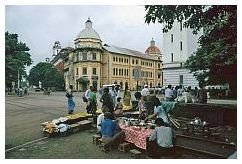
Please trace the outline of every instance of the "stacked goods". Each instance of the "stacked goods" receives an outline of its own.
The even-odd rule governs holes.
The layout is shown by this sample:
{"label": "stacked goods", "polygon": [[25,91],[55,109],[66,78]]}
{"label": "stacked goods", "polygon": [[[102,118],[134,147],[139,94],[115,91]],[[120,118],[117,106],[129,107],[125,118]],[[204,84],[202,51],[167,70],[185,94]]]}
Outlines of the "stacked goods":
{"label": "stacked goods", "polygon": [[86,113],[88,112],[79,112],[75,114],[73,114],[66,116],[68,119],[66,122],[67,124],[71,124],[79,121],[85,120],[89,119],[87,118],[93,115],[91,114]]}
{"label": "stacked goods", "polygon": [[41,124],[43,127],[43,129],[42,129],[44,133],[50,133],[48,134],[58,133],[59,130],[57,125],[55,123],[51,122],[45,122]]}
{"label": "stacked goods", "polygon": [[88,117],[92,116],[92,115],[85,112],[78,112],[78,113],[66,116],[67,117],[61,117],[52,121],[45,122],[41,124],[43,127],[42,131],[43,131],[45,135],[50,136],[60,133],[67,132],[73,127],[77,127],[77,125],[75,126],[70,126],[73,124],[77,123],[79,121],[87,120],[88,118]]}
{"label": "stacked goods", "polygon": [[80,118],[85,118],[89,116],[93,116],[92,115],[87,113],[88,112],[79,112],[75,114],[72,114],[65,117],[69,119],[67,120],[70,120]]}
{"label": "stacked goods", "polygon": [[52,120],[52,124],[53,123],[57,125],[61,123],[63,123],[67,121],[69,119],[66,117],[60,117],[60,118]]}

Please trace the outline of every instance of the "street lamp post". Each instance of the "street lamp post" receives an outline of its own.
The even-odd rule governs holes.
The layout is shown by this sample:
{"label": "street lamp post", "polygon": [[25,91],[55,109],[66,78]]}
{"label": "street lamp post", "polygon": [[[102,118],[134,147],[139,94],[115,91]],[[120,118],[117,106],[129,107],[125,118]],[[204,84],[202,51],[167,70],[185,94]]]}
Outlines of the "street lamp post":
{"label": "street lamp post", "polygon": [[141,76],[141,67],[140,66],[136,66],[134,69],[134,78],[137,82],[137,85],[136,88],[138,92],[138,81],[140,80]]}
{"label": "street lamp post", "polygon": [[20,87],[20,83],[19,78],[20,74],[19,76],[19,67],[18,69],[18,89]]}

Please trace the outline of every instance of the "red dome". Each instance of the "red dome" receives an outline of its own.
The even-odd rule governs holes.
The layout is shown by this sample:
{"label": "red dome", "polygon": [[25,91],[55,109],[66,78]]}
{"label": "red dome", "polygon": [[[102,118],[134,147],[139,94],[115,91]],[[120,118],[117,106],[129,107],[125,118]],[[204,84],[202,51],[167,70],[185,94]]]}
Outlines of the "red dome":
{"label": "red dome", "polygon": [[154,42],[153,37],[150,43],[150,46],[146,49],[145,53],[148,54],[161,54],[161,52],[159,48],[155,46],[155,40]]}
{"label": "red dome", "polygon": [[147,48],[145,52],[147,54],[161,54],[161,52],[159,48],[155,46],[151,46]]}

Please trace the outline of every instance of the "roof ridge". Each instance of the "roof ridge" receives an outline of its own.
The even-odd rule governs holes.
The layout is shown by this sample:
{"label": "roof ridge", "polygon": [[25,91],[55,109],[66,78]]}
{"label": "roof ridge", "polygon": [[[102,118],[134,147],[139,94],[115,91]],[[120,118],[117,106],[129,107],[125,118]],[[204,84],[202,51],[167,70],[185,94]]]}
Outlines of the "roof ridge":
{"label": "roof ridge", "polygon": [[143,58],[150,59],[154,60],[156,58],[152,56],[139,51],[126,48],[119,47],[115,45],[105,43],[104,45],[103,45],[105,49],[106,46],[106,50],[109,51],[117,53],[129,55],[138,57]]}

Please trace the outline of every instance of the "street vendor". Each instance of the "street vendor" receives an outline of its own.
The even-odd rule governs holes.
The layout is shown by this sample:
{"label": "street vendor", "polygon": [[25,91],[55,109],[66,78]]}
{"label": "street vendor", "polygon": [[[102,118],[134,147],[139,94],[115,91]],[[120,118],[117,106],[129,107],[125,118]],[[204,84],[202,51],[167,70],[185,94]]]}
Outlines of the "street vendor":
{"label": "street vendor", "polygon": [[121,97],[119,97],[118,96],[117,101],[114,108],[114,112],[115,118],[116,118],[123,115],[123,105],[121,101]]}
{"label": "street vendor", "polygon": [[166,126],[169,126],[169,120],[167,114],[165,110],[162,106],[157,106],[159,107],[154,107],[154,113],[151,115],[147,116],[144,120],[146,122],[149,120],[157,118],[162,118],[165,123]]}
{"label": "street vendor", "polygon": [[102,107],[105,106],[107,106],[109,110],[109,112],[113,113],[114,112],[114,108],[112,98],[110,94],[109,93],[109,89],[107,86],[105,89],[104,87],[104,91],[103,94],[100,99],[100,102],[102,102]]}
{"label": "street vendor", "polygon": [[163,101],[162,103],[161,101],[161,105],[157,107],[154,107],[154,113],[151,115],[150,115],[144,119],[145,121],[145,122],[151,119],[160,118],[162,118],[165,123],[166,126],[169,126],[169,119],[167,114],[174,109],[175,109],[177,102],[171,102]]}
{"label": "street vendor", "polygon": [[146,118],[148,115],[148,111],[145,105],[145,102],[143,98],[148,98],[146,97],[142,97],[141,93],[140,92],[136,92],[134,95],[136,99],[138,102],[138,108],[137,106],[139,113],[139,119],[143,119],[142,120]]}
{"label": "street vendor", "polygon": [[106,143],[105,146],[106,147],[110,145],[116,145],[120,144],[121,139],[124,135],[124,133],[119,126],[116,120],[112,120],[112,113],[108,112],[105,112],[104,115],[104,121],[101,122],[101,128],[102,140]]}
{"label": "street vendor", "polygon": [[98,114],[97,121],[97,133],[101,135],[101,124],[104,120],[104,113],[107,112],[109,111],[107,110],[109,110],[107,106],[103,106],[102,108],[102,112],[99,116]]}
{"label": "street vendor", "polygon": [[125,106],[130,106],[131,104],[130,105],[131,97],[131,93],[127,85],[125,88],[125,89],[123,97],[123,102]]}
{"label": "street vendor", "polygon": [[149,138],[147,138],[146,142],[146,148],[147,154],[149,158],[159,158],[160,156],[171,155],[172,155],[174,150],[173,147],[173,131],[170,127],[166,127],[165,124],[165,123],[162,118],[156,118],[155,122],[156,126],[156,127],[151,134]]}

